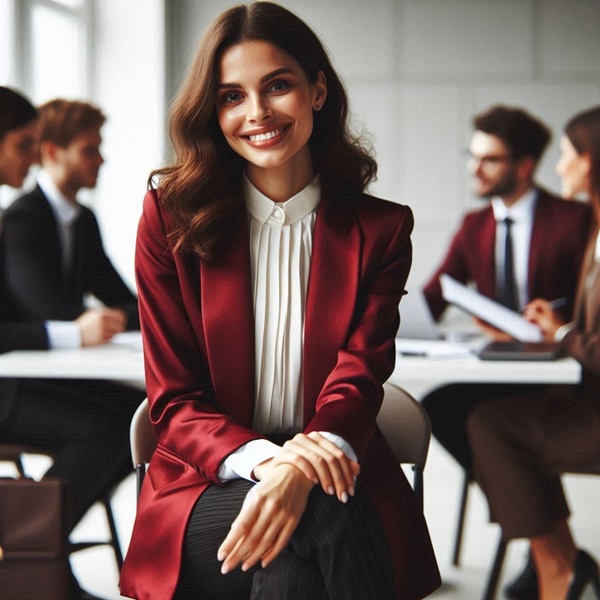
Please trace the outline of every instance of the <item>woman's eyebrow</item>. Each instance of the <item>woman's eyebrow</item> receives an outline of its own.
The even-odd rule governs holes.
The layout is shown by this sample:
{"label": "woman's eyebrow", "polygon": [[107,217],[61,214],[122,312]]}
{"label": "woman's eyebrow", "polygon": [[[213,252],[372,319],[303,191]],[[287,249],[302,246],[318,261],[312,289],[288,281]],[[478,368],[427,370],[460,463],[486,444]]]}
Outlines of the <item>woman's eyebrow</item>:
{"label": "woman's eyebrow", "polygon": [[[262,76],[259,80],[261,84],[271,79],[283,74],[289,73],[293,73],[292,69],[286,67],[282,67]],[[217,83],[217,90],[226,89],[236,89],[244,86],[240,84],[235,82],[229,83]]]}

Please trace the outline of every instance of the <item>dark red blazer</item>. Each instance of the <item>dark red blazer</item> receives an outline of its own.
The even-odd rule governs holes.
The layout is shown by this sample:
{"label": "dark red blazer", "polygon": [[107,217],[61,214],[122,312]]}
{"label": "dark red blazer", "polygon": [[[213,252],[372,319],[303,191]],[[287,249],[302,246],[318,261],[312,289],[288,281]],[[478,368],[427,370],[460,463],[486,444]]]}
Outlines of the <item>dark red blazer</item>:
{"label": "dark red blazer", "polygon": [[[188,518],[200,494],[211,484],[220,485],[217,472],[224,459],[243,444],[263,436],[252,430],[255,385],[254,322],[250,280],[250,257],[247,227],[241,227],[218,264],[207,264],[194,257],[172,252],[166,240],[167,219],[160,209],[155,192],[147,193],[138,233],[136,262],[150,414],[159,439],[139,501],[136,521],[121,578],[121,594],[140,599],[171,599],[179,573],[183,541]],[[304,408],[305,432],[324,430],[338,434],[350,443],[360,458],[362,479],[383,520],[396,565],[398,599],[422,598],[439,586],[440,580],[426,525],[410,487],[375,422],[383,397],[382,384],[394,370],[394,338],[399,323],[398,306],[411,265],[412,214],[409,208],[363,195],[337,202],[323,198],[317,210],[307,299],[304,356]]]}
{"label": "dark red blazer", "polygon": [[[530,245],[528,275],[529,299],[540,298],[551,300],[567,297],[568,304],[559,311],[568,321],[572,314],[578,277],[589,233],[594,223],[592,212],[589,206],[580,202],[564,200],[538,188]],[[424,294],[434,318],[438,321],[447,306],[447,302],[443,299],[439,279],[440,274],[446,273],[462,283],[474,283],[478,291],[487,297],[494,298],[496,283],[495,252],[496,234],[496,225],[491,204],[482,209],[468,213],[454,237],[444,260],[424,288]]]}

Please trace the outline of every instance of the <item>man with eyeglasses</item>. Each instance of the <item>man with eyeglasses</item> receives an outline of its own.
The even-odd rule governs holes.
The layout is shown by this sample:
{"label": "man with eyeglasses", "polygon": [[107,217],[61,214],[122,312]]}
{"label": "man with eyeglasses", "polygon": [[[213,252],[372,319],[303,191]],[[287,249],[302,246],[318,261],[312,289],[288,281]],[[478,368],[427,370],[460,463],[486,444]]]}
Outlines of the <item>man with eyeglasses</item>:
{"label": "man with eyeglasses", "polygon": [[[580,202],[570,202],[557,197],[535,185],[533,175],[551,136],[549,128],[522,109],[503,106],[494,106],[473,118],[474,131],[467,155],[473,190],[478,197],[488,202],[484,208],[467,213],[453,238],[445,258],[423,290],[432,315],[438,321],[448,306],[442,295],[439,277],[444,273],[465,284],[474,284],[479,292],[518,312],[522,311],[528,302],[535,298],[558,300],[562,306],[557,309],[566,322],[570,320],[580,267],[589,231],[594,222],[590,207]],[[475,405],[492,398],[528,394],[537,386],[522,384],[459,384],[442,387],[429,394],[422,402],[429,415],[434,435],[470,476],[472,471],[471,456],[465,429],[467,414]],[[538,593],[534,567],[530,563],[521,576],[505,589],[507,597],[537,600]],[[479,321],[480,328],[499,340],[503,334]]]}
{"label": "man with eyeglasses", "polygon": [[[504,304],[520,312],[531,299],[538,297],[562,301],[561,314],[566,319],[570,318],[580,264],[587,240],[587,236],[573,233],[588,231],[593,220],[589,207],[582,203],[565,201],[536,186],[534,182],[535,170],[550,139],[550,132],[545,125],[522,109],[502,106],[495,106],[473,118],[474,131],[468,153],[468,167],[472,177],[473,190],[478,197],[488,202],[485,207],[467,214],[452,241],[445,258],[423,290],[432,315],[438,321],[448,306],[442,295],[439,277],[444,272],[460,282],[474,284],[479,292]],[[507,237],[512,254],[512,275],[507,275],[505,260]]]}

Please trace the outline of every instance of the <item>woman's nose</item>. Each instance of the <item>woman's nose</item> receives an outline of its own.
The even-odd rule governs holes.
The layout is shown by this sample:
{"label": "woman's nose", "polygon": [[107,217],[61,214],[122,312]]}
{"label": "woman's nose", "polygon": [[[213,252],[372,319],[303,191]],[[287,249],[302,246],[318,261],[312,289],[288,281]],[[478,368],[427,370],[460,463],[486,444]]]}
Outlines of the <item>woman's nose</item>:
{"label": "woman's nose", "polygon": [[260,96],[258,96],[252,99],[251,104],[250,110],[248,116],[249,122],[259,123],[269,117],[273,113],[267,100]]}

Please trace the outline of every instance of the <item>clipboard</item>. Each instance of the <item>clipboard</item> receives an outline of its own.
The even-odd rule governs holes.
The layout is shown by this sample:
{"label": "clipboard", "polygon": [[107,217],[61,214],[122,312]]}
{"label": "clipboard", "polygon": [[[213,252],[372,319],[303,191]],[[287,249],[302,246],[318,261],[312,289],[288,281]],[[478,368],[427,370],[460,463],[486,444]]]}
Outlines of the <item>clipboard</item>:
{"label": "clipboard", "polygon": [[495,301],[464,285],[446,274],[441,274],[440,279],[443,296],[445,300],[470,314],[479,318],[516,339],[525,342],[539,342],[543,341],[543,335],[538,326],[528,321],[521,315],[509,309]]}

